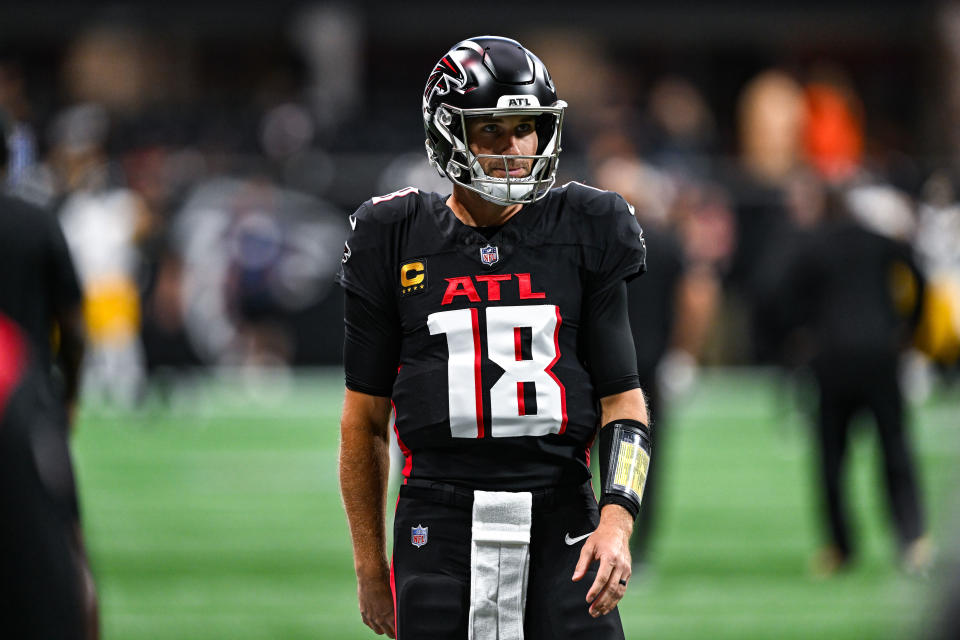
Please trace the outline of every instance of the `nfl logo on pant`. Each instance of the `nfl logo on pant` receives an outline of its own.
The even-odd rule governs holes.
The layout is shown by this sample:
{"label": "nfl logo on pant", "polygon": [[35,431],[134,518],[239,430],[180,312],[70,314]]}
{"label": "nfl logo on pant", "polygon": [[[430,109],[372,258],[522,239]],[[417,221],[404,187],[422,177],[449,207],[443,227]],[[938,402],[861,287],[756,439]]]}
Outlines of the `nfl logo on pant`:
{"label": "nfl logo on pant", "polygon": [[412,527],[411,534],[411,542],[415,547],[419,548],[428,543],[428,527],[419,526]]}

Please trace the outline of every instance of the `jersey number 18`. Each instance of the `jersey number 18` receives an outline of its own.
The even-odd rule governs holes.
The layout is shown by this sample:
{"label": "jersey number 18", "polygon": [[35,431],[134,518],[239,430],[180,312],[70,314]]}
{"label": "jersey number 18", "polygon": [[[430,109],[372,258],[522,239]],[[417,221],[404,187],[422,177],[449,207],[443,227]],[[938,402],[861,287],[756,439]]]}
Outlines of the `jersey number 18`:
{"label": "jersey number 18", "polygon": [[[553,305],[493,306],[484,310],[473,308],[445,311],[431,314],[426,318],[431,335],[446,334],[448,349],[448,398],[451,435],[459,438],[539,436],[564,432],[566,425],[565,388],[551,370],[559,358],[558,334],[562,320],[557,306]],[[486,324],[485,340],[489,359],[503,369],[503,373],[490,389],[490,415],[485,417],[483,407],[483,387],[481,374],[482,348],[478,319],[481,312],[485,312]]]}

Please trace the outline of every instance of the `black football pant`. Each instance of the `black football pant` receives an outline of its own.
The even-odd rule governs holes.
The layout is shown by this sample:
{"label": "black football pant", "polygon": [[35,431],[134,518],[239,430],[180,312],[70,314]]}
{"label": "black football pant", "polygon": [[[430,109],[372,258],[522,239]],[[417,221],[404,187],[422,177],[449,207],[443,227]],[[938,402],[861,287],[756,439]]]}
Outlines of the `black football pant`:
{"label": "black football pant", "polygon": [[872,414],[878,431],[883,460],[884,482],[891,514],[901,548],[920,537],[924,529],[911,450],[905,434],[903,400],[898,379],[896,357],[849,357],[822,360],[815,366],[820,392],[820,404],[817,434],[824,502],[830,538],[843,554],[852,555],[853,546],[842,484],[852,419],[859,410],[866,409]]}
{"label": "black football pant", "polygon": [[76,535],[77,507],[73,473],[63,422],[55,419],[56,411],[47,406],[46,411],[38,410],[34,387],[24,387],[12,396],[4,415],[0,415],[0,637],[22,640],[70,640],[84,637],[84,621],[79,552]]}
{"label": "black football pant", "polygon": [[[444,484],[411,481],[401,486],[394,526],[393,572],[398,640],[466,640],[470,595],[472,491]],[[524,630],[526,640],[623,640],[624,636],[618,610],[595,619],[589,616],[586,595],[596,576],[596,566],[591,567],[583,578],[574,584],[571,580],[584,540],[568,545],[565,537],[577,538],[594,530],[600,520],[597,505],[590,484],[566,490],[534,491],[530,549],[530,564]],[[426,545],[413,546],[411,536],[413,527],[427,528]]]}

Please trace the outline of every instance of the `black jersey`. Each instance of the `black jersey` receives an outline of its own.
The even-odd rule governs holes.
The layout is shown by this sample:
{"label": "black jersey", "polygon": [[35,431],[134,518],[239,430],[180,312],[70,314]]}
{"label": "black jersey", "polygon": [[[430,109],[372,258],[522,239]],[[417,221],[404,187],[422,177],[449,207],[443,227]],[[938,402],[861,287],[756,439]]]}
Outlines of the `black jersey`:
{"label": "black jersey", "polygon": [[55,319],[82,305],[82,293],[69,251],[58,221],[52,213],[10,196],[0,195],[0,310],[20,325],[29,337],[39,363],[50,363],[50,337]]}
{"label": "black jersey", "polygon": [[410,188],[365,202],[351,218],[352,233],[346,244],[339,281],[348,290],[366,299],[399,325],[398,371],[392,387],[398,441],[407,458],[404,475],[487,489],[521,490],[583,482],[589,478],[589,448],[598,427],[599,414],[596,387],[606,381],[593,379],[582,349],[584,304],[594,294],[643,272],[645,251],[642,232],[628,204],[616,194],[571,183],[526,206],[489,238],[459,221],[440,195]]}

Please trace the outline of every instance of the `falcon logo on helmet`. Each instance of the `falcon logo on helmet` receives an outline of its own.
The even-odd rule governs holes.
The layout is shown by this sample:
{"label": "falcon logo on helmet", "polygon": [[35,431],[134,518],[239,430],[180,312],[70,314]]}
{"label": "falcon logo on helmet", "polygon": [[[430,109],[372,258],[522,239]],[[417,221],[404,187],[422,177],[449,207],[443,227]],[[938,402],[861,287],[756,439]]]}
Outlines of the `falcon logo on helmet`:
{"label": "falcon logo on helmet", "polygon": [[445,96],[453,89],[462,90],[466,83],[466,73],[458,61],[445,55],[438,63],[428,79],[425,89],[423,101],[423,107],[425,111],[432,100],[437,96]]}
{"label": "falcon logo on helmet", "polygon": [[[423,97],[423,113],[428,159],[441,175],[488,200],[503,205],[529,203],[544,197],[555,182],[560,150],[560,138],[565,102],[558,99],[553,83],[542,61],[516,41],[503,37],[485,36],[461,41],[441,58],[428,78]],[[538,143],[536,153],[528,156],[478,155],[471,151],[466,137],[467,121],[475,117],[494,117],[534,115]],[[531,169],[529,175],[496,177],[487,176],[479,160],[495,158],[497,166],[507,167],[510,160],[530,160]]]}

